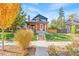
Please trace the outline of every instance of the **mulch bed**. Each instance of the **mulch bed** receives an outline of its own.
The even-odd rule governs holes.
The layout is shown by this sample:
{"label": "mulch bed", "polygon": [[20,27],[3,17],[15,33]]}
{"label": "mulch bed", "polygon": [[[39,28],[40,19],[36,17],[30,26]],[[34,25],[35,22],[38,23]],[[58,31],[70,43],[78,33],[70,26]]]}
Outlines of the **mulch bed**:
{"label": "mulch bed", "polygon": [[[14,46],[10,45],[12,46],[7,45],[3,48],[5,49],[3,52],[1,45],[0,48],[0,56],[24,56],[20,53],[17,52],[21,51],[19,47],[12,45]],[[32,47],[27,48],[29,52],[29,57],[31,54],[31,56],[35,54],[35,52],[36,48],[32,46]]]}

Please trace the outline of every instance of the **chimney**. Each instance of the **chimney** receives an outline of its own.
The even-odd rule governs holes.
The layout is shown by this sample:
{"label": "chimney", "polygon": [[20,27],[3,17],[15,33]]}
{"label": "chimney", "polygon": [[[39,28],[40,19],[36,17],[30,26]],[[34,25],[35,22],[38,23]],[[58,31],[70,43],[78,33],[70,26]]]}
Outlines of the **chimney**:
{"label": "chimney", "polygon": [[28,15],[28,21],[32,21],[30,19],[30,15]]}

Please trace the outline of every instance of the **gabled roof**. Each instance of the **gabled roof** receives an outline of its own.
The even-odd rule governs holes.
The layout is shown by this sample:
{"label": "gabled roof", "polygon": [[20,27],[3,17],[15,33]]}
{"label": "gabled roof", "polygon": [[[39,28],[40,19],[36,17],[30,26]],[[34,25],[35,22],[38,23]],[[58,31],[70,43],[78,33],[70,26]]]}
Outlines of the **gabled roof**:
{"label": "gabled roof", "polygon": [[48,19],[48,18],[43,16],[39,14],[37,16],[32,19],[33,20],[38,17],[42,19]]}
{"label": "gabled roof", "polygon": [[77,20],[67,20],[66,24],[79,24],[79,21]]}

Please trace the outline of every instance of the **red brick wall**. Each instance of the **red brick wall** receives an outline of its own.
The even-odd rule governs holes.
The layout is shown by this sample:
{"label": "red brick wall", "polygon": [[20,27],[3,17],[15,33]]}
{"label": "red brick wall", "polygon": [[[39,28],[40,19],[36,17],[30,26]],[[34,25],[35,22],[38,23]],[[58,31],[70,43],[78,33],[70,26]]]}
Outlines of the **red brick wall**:
{"label": "red brick wall", "polygon": [[[41,29],[40,28],[40,24],[44,25],[43,26],[43,30],[45,30],[45,25],[46,27],[46,31],[48,28],[47,23],[29,23],[29,25],[28,25],[31,30],[31,25],[34,25],[35,26],[34,30],[40,31]],[[36,27],[37,25],[37,29]]]}

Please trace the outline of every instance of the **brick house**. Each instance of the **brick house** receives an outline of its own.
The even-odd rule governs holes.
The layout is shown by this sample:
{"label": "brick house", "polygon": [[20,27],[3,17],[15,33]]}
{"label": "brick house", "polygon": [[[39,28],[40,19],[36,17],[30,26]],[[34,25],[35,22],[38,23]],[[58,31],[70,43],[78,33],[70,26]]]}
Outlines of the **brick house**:
{"label": "brick house", "polygon": [[29,15],[28,17],[28,21],[27,22],[26,21],[27,25],[26,27],[29,29],[31,29],[36,32],[41,31],[47,31],[48,25],[48,18],[45,17],[39,14],[36,16],[32,19],[31,20]]}

